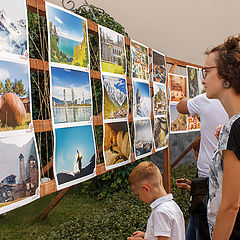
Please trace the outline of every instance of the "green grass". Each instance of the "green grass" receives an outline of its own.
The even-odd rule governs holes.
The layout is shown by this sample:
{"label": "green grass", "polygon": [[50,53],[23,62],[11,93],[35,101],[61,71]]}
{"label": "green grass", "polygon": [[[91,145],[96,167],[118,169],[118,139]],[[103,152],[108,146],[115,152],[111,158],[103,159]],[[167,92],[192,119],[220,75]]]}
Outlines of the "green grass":
{"label": "green grass", "polygon": [[0,218],[0,239],[3,240],[30,239],[30,240],[38,238],[41,236],[48,236],[52,232],[58,229],[59,226],[67,221],[80,217],[87,214],[94,215],[94,213],[98,208],[102,208],[103,202],[99,201],[86,195],[80,194],[78,188],[73,188],[60,202],[50,213],[46,219],[41,222],[38,218],[39,214],[50,204],[56,193],[46,196],[37,200],[32,203],[20,208],[14,210],[5,214],[7,215]]}
{"label": "green grass", "polygon": [[[113,194],[108,195],[108,197],[100,200],[95,196],[90,197],[88,194],[81,192],[82,185],[80,184],[71,189],[55,208],[53,209],[45,220],[41,221],[37,218],[42,211],[50,204],[56,193],[44,197],[37,200],[30,204],[12,211],[8,213],[0,219],[0,240],[7,240],[25,239],[50,240],[61,239],[68,240],[80,239],[99,240],[124,240],[134,231],[138,229],[145,231],[147,219],[150,213],[150,208],[138,200],[129,189]],[[191,179],[195,176],[196,167],[193,163],[188,165],[182,165],[176,168],[172,169],[172,192],[175,200],[183,211],[186,223],[188,219],[189,193],[185,191],[177,189],[175,183],[177,178],[185,177]],[[129,176],[121,177],[125,179]]]}
{"label": "green grass", "polygon": [[110,63],[102,62],[101,63],[102,67],[102,71],[105,72],[115,73],[117,74],[124,75],[124,67],[122,66],[118,66],[120,65]]}

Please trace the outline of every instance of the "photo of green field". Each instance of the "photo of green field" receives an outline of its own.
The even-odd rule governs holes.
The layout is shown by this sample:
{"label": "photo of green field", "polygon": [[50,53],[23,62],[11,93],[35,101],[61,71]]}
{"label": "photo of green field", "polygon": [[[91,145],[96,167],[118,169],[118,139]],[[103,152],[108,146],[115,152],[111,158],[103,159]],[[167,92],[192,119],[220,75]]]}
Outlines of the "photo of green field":
{"label": "photo of green field", "polygon": [[100,40],[101,52],[101,62],[102,72],[106,72],[113,73],[121,75],[125,75],[126,69],[126,58],[125,45],[124,36],[121,35],[116,32],[104,27],[100,26],[99,27]]}

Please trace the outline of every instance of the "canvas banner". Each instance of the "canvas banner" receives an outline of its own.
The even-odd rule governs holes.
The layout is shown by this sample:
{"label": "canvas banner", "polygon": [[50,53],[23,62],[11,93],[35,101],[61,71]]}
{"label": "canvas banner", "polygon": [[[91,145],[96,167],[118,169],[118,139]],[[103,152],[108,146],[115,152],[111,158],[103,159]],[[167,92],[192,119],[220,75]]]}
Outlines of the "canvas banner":
{"label": "canvas banner", "polygon": [[145,46],[135,41],[131,40],[131,46],[132,72],[133,103],[132,110],[134,126],[134,148],[135,158],[138,159],[145,157],[152,154],[153,144],[152,124],[151,119],[151,102],[149,78],[149,58],[148,47]]}
{"label": "canvas banner", "polygon": [[54,170],[55,178],[58,190],[74,185],[89,179],[96,175],[96,154],[95,141],[92,122],[92,95],[90,73],[90,60],[88,36],[87,20],[80,16],[50,3],[46,2],[46,7],[48,30],[49,52],[50,78],[50,90],[51,108],[54,138]]}
{"label": "canvas banner", "polygon": [[155,151],[159,151],[167,148],[168,144],[169,133],[167,116],[168,104],[166,83],[167,85],[166,62],[165,55],[157,51],[152,49],[152,70],[153,92],[153,104],[154,126],[154,141]]}
{"label": "canvas banner", "polygon": [[1,166],[0,171],[0,214],[24,205],[40,197],[40,166],[32,119],[31,95],[30,74],[28,34],[27,9],[25,0],[13,0],[10,5],[8,0],[0,0],[0,11],[1,15],[0,24],[1,25],[0,32],[0,162]]}
{"label": "canvas banner", "polygon": [[125,40],[124,36],[110,29],[99,25],[98,31],[99,35],[100,62],[101,70],[102,89],[103,91],[103,103],[102,105],[104,138],[103,151],[105,166],[107,170],[115,168],[126,164],[130,162],[130,154],[131,144],[129,131],[128,116],[129,111],[128,100],[128,94],[126,76],[126,59]]}

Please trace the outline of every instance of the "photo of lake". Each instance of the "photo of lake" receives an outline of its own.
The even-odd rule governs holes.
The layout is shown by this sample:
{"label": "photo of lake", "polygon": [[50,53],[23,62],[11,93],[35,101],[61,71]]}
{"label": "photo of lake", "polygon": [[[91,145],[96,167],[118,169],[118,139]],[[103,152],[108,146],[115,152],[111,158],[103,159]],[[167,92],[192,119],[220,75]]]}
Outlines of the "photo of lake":
{"label": "photo of lake", "polygon": [[92,103],[91,96],[90,82],[89,77],[89,73],[80,71],[66,69],[53,67],[51,69],[52,93],[52,110],[54,122],[55,124],[72,122],[89,121],[91,117],[92,113],[92,109],[91,104]]}
{"label": "photo of lake", "polygon": [[88,68],[89,64],[89,53],[87,25],[87,21],[83,18],[78,15],[71,12],[67,11],[52,4],[46,2],[46,7],[48,26],[48,30],[50,46],[50,55],[51,62],[78,66],[79,67]]}
{"label": "photo of lake", "polygon": [[59,44],[58,46],[60,51],[65,53],[66,55],[69,59],[70,62],[73,58],[74,54],[74,47],[77,45],[79,45],[78,42],[70,39],[68,39],[64,37],[60,36],[59,39]]}

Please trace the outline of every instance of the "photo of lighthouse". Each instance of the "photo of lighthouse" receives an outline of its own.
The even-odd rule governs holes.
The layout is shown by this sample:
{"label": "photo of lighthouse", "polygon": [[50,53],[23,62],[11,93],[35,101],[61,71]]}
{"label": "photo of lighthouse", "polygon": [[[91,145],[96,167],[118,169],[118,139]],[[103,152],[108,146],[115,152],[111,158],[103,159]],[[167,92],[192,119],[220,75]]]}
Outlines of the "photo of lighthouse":
{"label": "photo of lighthouse", "polygon": [[21,132],[18,132],[14,134],[9,134],[8,136],[0,138],[0,149],[1,155],[0,162],[1,166],[0,175],[0,214],[6,212],[15,208],[23,205],[33,200],[39,196],[39,169],[36,150],[35,149],[35,143],[34,138],[32,132],[25,133]]}

